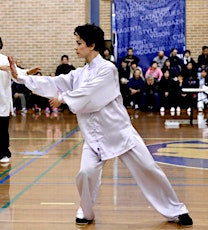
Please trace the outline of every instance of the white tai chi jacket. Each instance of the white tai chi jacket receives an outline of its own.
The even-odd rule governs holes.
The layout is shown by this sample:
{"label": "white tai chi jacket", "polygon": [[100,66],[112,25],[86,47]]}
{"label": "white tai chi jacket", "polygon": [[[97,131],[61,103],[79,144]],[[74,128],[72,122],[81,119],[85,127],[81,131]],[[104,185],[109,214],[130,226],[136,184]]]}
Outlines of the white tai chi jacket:
{"label": "white tai chi jacket", "polygon": [[120,92],[117,67],[109,61],[103,59],[100,54],[96,56],[89,65],[88,63],[83,67],[72,71],[68,74],[55,77],[43,76],[28,76],[21,74],[18,75],[18,82],[24,84],[35,93],[48,98],[58,97],[59,101],[66,103],[71,111],[76,114],[79,126],[85,140],[97,154],[99,154],[101,159],[104,160],[118,156],[126,152],[135,146],[136,146],[136,135],[138,139],[138,134],[132,125],[128,114],[123,104]]}
{"label": "white tai chi jacket", "polygon": [[[11,76],[8,72],[0,70],[0,116],[5,117],[9,116],[11,112],[13,115],[13,102],[12,97],[11,80]],[[0,54],[0,66],[9,66],[9,64],[8,57],[2,54]],[[26,74],[26,71],[28,70],[22,70],[19,68],[17,68],[18,75],[19,74]]]}

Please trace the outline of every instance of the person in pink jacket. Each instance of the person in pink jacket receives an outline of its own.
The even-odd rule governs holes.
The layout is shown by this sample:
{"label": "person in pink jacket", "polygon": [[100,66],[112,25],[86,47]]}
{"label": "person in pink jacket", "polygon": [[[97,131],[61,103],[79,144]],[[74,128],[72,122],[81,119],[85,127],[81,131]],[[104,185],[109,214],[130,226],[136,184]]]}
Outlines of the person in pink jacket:
{"label": "person in pink jacket", "polygon": [[148,69],[145,75],[145,79],[146,78],[150,75],[152,76],[159,81],[160,81],[163,75],[162,71],[161,70],[158,66],[157,62],[155,61],[154,60],[151,64],[151,65]]}

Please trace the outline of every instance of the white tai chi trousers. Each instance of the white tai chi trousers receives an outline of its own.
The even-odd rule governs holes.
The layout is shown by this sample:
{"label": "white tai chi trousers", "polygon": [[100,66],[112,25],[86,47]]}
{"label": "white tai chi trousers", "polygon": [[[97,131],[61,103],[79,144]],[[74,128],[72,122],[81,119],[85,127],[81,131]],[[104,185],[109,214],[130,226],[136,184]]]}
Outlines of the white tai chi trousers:
{"label": "white tai chi trousers", "polygon": [[[132,176],[135,180],[138,186],[141,190],[146,198],[155,209],[165,217],[169,220],[174,220],[177,216],[189,212],[184,204],[179,202],[178,198],[169,181],[164,173],[154,160],[148,150],[142,139],[141,139],[139,135],[137,136],[138,142],[137,146],[133,148],[127,152],[123,154],[118,157],[129,170]],[[79,193],[81,199],[80,203],[80,207],[77,212],[77,217],[81,218],[85,218],[91,221],[95,217],[93,209],[98,191],[101,183],[101,176],[103,167],[106,161],[101,161],[99,155],[95,153],[89,145],[85,143],[83,149],[80,170],[76,178],[76,182]]]}

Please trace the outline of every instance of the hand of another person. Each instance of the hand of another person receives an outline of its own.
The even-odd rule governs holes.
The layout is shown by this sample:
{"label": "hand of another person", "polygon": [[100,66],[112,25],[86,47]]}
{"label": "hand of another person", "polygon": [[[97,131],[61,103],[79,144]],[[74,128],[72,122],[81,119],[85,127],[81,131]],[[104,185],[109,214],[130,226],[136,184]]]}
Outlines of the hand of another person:
{"label": "hand of another person", "polygon": [[34,67],[36,68],[29,69],[27,72],[28,75],[33,75],[38,72],[41,71],[40,67]]}
{"label": "hand of another person", "polygon": [[125,78],[122,78],[120,79],[122,84],[127,84],[128,82],[129,81]]}
{"label": "hand of another person", "polygon": [[59,100],[58,102],[58,98],[53,98],[49,100],[49,103],[52,108],[57,108],[62,104]]}
{"label": "hand of another person", "polygon": [[14,96],[14,98],[18,98],[19,97],[19,93],[15,93]]}

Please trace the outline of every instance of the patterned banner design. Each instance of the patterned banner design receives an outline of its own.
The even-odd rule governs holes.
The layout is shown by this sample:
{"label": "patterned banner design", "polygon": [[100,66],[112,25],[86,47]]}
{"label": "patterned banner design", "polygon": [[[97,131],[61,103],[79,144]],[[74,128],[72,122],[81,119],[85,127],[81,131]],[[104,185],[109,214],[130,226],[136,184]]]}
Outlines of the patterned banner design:
{"label": "patterned banner design", "polygon": [[115,31],[117,43],[116,48],[117,52],[118,64],[122,57],[126,56],[128,47],[132,47],[134,50],[134,54],[140,58],[140,63],[138,64],[146,70],[149,66],[153,58],[157,55],[159,50],[164,50],[166,55],[168,57],[172,48],[177,48],[180,54],[182,54],[185,48],[185,0],[160,0],[156,1],[148,0],[114,0],[115,18]]}

